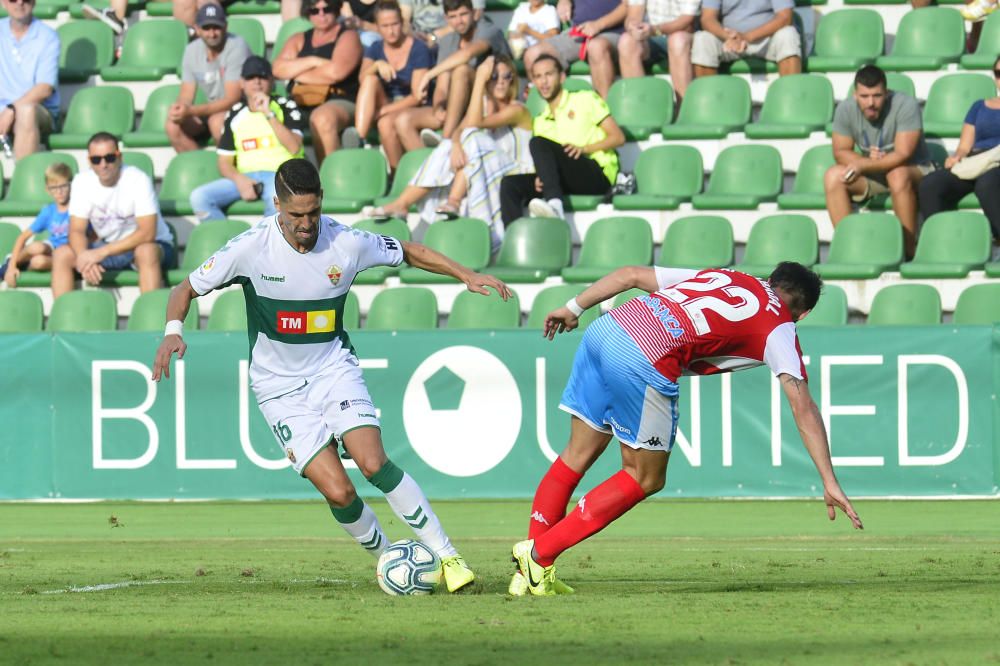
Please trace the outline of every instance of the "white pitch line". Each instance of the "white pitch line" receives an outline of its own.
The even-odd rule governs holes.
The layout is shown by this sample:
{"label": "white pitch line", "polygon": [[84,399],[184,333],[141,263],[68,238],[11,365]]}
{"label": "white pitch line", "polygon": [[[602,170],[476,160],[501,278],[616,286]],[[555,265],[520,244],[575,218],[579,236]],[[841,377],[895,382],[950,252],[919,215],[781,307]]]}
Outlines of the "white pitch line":
{"label": "white pitch line", "polygon": [[73,586],[56,590],[52,590],[42,591],[41,594],[83,593],[90,592],[95,592],[141,586],[168,584],[190,584],[191,581],[177,581],[154,580],[150,581],[126,581],[118,583],[106,583],[79,587]]}

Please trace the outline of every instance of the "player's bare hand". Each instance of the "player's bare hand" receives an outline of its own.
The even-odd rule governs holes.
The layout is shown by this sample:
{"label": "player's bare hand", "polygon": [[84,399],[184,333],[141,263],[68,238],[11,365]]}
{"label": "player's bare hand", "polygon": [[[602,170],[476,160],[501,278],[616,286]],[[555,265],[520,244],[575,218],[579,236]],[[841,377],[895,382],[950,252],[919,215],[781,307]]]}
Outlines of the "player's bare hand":
{"label": "player's bare hand", "polygon": [[490,292],[487,287],[491,288],[497,292],[505,302],[511,297],[512,293],[509,287],[502,281],[489,274],[471,273],[465,280],[468,290],[477,293],[489,296]]}
{"label": "player's bare hand", "polygon": [[850,501],[838,485],[824,488],[824,501],[827,506],[828,517],[832,522],[836,517],[836,511],[838,508],[851,520],[852,524],[855,529],[863,529],[862,521],[853,507]]}
{"label": "player's bare hand", "polygon": [[166,335],[158,348],[155,358],[152,377],[153,381],[159,382],[162,377],[170,378],[170,372],[169,368],[172,355],[177,352],[178,359],[182,359],[187,347],[181,336],[177,335]]}
{"label": "player's bare hand", "polygon": [[579,326],[579,320],[577,316],[566,307],[562,307],[548,314],[544,323],[543,336],[552,341],[557,333],[562,333],[569,332],[575,329]]}

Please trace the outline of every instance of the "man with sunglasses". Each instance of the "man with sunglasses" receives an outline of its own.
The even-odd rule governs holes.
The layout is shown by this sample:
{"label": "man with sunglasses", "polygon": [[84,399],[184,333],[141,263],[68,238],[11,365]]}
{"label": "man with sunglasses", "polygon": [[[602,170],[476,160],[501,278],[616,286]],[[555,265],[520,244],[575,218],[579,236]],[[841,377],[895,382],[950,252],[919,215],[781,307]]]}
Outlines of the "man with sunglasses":
{"label": "man with sunglasses", "polygon": [[[79,173],[73,180],[69,205],[70,222],[69,243],[56,249],[53,255],[52,290],[55,298],[73,289],[77,272],[89,284],[98,286],[107,270],[137,270],[140,290],[145,292],[161,288],[163,267],[172,267],[175,256],[171,233],[161,216],[152,181],[143,171],[136,167],[123,165],[117,137],[106,132],[99,132],[90,138],[87,149],[91,170]],[[88,227],[98,240],[88,243]]]}
{"label": "man with sunglasses", "polygon": [[[177,153],[199,149],[198,140],[209,134],[217,144],[220,139],[224,120],[229,109],[239,101],[241,96],[240,73],[243,64],[251,54],[248,44],[241,36],[227,33],[227,18],[224,10],[219,4],[205,4],[197,11],[196,30],[198,38],[186,46],[182,62],[182,81],[177,100],[169,107],[165,130]],[[208,102],[195,104],[196,95],[200,91]]]}
{"label": "man with sunglasses", "polygon": [[9,17],[0,19],[0,137],[5,137],[12,145],[13,156],[18,160],[37,151],[43,137],[52,132],[58,117],[60,105],[58,89],[58,61],[60,50],[60,39],[54,30],[33,17],[34,0],[2,0],[2,5]]}

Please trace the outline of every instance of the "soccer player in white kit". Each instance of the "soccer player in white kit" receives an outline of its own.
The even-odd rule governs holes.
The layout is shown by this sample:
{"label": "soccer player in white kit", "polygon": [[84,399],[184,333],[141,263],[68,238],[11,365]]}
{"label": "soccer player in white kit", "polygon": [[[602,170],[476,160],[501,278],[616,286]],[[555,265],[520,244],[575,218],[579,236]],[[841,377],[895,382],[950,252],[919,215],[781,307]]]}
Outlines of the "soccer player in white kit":
{"label": "soccer player in white kit", "polygon": [[[544,335],[551,340],[558,333],[576,329],[583,311],[635,286],[649,293],[617,306],[591,324],[582,338],[560,407],[571,414],[571,432],[568,444],[541,481],[534,498],[527,539],[513,546],[513,560],[518,564],[509,589],[512,595],[571,594],[573,590],[555,577],[554,560],[564,551],[593,535],[665,485],[666,470],[677,427],[678,378],[683,374],[709,375],[765,365],[778,377],[806,448],[821,477],[830,520],[840,507],[858,530],[863,525],[834,475],[824,423],[810,393],[794,325],[816,305],[822,286],[821,278],[800,263],[782,262],[766,281],[730,269],[690,270],[627,266],[601,279],[546,317]],[[621,442],[622,470],[583,496],[567,516],[567,503],[583,475],[604,451],[614,434]]]}
{"label": "soccer player in white kit", "polygon": [[478,274],[423,245],[353,229],[320,214],[323,193],[317,169],[303,158],[284,162],[275,174],[277,214],[262,219],[256,226],[231,240],[172,291],[167,307],[167,328],[154,362],[153,380],[169,375],[169,361],[174,352],[182,359],[186,348],[181,329],[192,299],[235,283],[242,285],[246,301],[251,362],[248,374],[259,406],[296,472],[310,480],[326,499],[334,517],[360,545],[377,557],[389,543],[373,510],[360,499],[337,454],[334,439],[338,437],[367,480],[384,494],[392,510],[441,558],[444,578],[450,593],[471,584],[475,576],[449,540],[429,502],[415,481],[386,457],[380,434],[379,423],[355,353],[341,322],[346,298],[356,273],[373,266],[407,264],[436,273],[453,276],[473,291],[488,296],[490,286],[506,300],[511,293],[504,283],[491,276]]}

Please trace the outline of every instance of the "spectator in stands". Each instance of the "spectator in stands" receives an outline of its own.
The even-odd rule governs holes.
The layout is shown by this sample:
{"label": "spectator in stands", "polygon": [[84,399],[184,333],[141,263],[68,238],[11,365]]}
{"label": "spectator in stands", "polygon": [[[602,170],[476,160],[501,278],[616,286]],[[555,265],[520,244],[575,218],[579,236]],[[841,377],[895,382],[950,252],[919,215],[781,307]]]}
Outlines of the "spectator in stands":
{"label": "spectator in stands", "polygon": [[341,21],[345,27],[358,31],[362,46],[366,48],[381,40],[382,36],[378,32],[375,20],[375,7],[377,0],[348,0],[342,5],[341,16]]}
{"label": "spectator in stands", "polygon": [[411,205],[422,202],[421,217],[429,224],[443,217],[450,219],[461,215],[481,219],[490,224],[494,251],[499,249],[504,229],[499,202],[499,181],[504,175],[535,172],[528,147],[531,136],[531,118],[527,107],[516,99],[520,87],[514,63],[509,56],[489,56],[477,69],[468,112],[456,134],[460,141],[445,140],[437,146],[412,179],[398,199],[382,207],[366,210],[366,214],[378,217],[390,216],[405,217]]}
{"label": "spectator in stands", "polygon": [[502,180],[500,192],[503,222],[507,225],[522,215],[527,201],[530,216],[564,218],[564,198],[569,194],[607,195],[616,181],[619,165],[616,148],[624,144],[624,134],[613,118],[605,101],[593,91],[584,90],[572,92],[561,87],[565,77],[561,62],[552,55],[541,55],[535,61],[531,71],[532,81],[546,103],[542,112],[533,119],[533,136],[529,145],[537,175],[509,175]]}
{"label": "spectator in stands", "polygon": [[18,159],[36,152],[43,138],[52,132],[58,119],[60,104],[58,89],[58,61],[60,50],[60,39],[55,31],[33,16],[34,0],[3,0],[3,7],[9,16],[0,20],[0,137],[12,145],[13,156]]}
{"label": "spectator in stands", "polygon": [[695,77],[717,74],[720,64],[753,56],[777,63],[780,75],[801,73],[801,38],[793,23],[794,0],[702,0],[701,29],[693,35],[692,58]]}
{"label": "spectator in stands", "polygon": [[561,23],[556,8],[542,0],[528,0],[519,4],[513,14],[508,29],[508,39],[514,59],[520,59],[527,47],[533,46],[541,41],[559,34]]}
{"label": "spectator in stands", "polygon": [[[217,144],[221,135],[222,125],[228,111],[240,98],[240,69],[250,54],[249,46],[242,37],[227,32],[226,12],[218,4],[206,4],[197,11],[197,38],[186,46],[182,62],[182,81],[177,100],[169,107],[165,130],[177,153],[199,149],[198,140],[209,134]],[[205,95],[207,103],[194,104],[198,89]]]}
{"label": "spectator in stands", "polygon": [[[196,37],[197,15],[200,9],[208,4],[220,4],[225,8],[238,0],[172,0],[172,17],[188,26],[189,38]],[[128,0],[111,0],[113,7],[122,7],[121,11],[114,10],[118,16],[125,17]]]}
{"label": "spectator in stands", "polygon": [[[55,298],[73,289],[76,272],[90,285],[99,285],[106,270],[137,269],[140,289],[143,293],[162,286],[162,269],[173,265],[175,257],[171,233],[161,216],[152,180],[138,167],[123,166],[117,138],[105,131],[92,136],[88,142],[87,151],[92,170],[79,173],[73,180],[69,204],[70,223],[69,242],[53,251],[52,290]],[[88,227],[96,236],[96,241],[88,243]]]}
{"label": "spectator in stands", "polygon": [[373,123],[377,123],[379,139],[391,169],[395,170],[403,153],[403,148],[396,131],[395,122],[398,115],[405,110],[420,106],[422,100],[417,97],[415,82],[421,80],[433,63],[434,58],[429,48],[421,41],[405,33],[399,5],[393,0],[379,0],[375,6],[375,21],[382,39],[367,48],[362,63],[355,122],[360,144],[363,145]]}
{"label": "spectator in stands", "polygon": [[682,99],[693,74],[691,58],[692,44],[696,21],[700,12],[701,0],[630,0],[624,32],[618,44],[620,70],[623,78],[640,77],[645,75],[645,65],[667,60],[672,84],[678,100]]}
{"label": "spectator in stands", "polygon": [[444,0],[443,4],[448,23],[454,31],[440,38],[436,65],[430,69],[417,85],[417,96],[422,99],[431,98],[431,105],[406,110],[397,117],[396,128],[405,150],[413,150],[423,145],[434,147],[444,138],[451,138],[467,110],[476,67],[489,55],[509,55],[509,47],[502,32],[488,20],[476,21],[471,0]]}
{"label": "spectator in stands", "polygon": [[[406,31],[422,41],[432,50],[437,48],[438,40],[453,31],[451,27],[446,20],[442,0],[401,0],[400,4]],[[474,17],[477,22],[483,19],[485,12],[486,0],[472,0]]]}
{"label": "spectator in stands", "polygon": [[917,187],[922,178],[935,169],[924,139],[920,109],[915,99],[901,92],[888,90],[885,73],[875,65],[867,65],[856,72],[854,96],[839,103],[834,116],[832,147],[837,164],[826,171],[824,184],[828,211],[834,227],[851,211],[851,202],[861,203],[878,194],[891,193],[893,208],[903,227],[905,253],[911,258],[915,249],[917,226]]}
{"label": "spectator in stands", "polygon": [[[16,288],[21,269],[44,271],[51,270],[53,251],[68,242],[70,184],[73,177],[72,171],[68,165],[61,162],[49,164],[45,171],[46,190],[54,201],[42,209],[33,223],[18,236],[10,253],[0,267],[0,276],[10,288]],[[48,232],[48,239],[27,243],[33,236]]]}
{"label": "spectator in stands", "polygon": [[275,173],[280,165],[289,159],[303,156],[303,116],[293,99],[272,96],[273,82],[271,67],[267,60],[258,56],[250,56],[242,66],[242,99],[227,115],[217,151],[219,170],[223,177],[197,187],[191,194],[190,203],[200,221],[226,218],[223,208],[238,200],[251,201],[259,199],[264,203],[264,216],[275,215]]}
{"label": "spectator in stands", "polygon": [[274,76],[289,81],[289,91],[294,100],[309,120],[317,163],[322,163],[324,157],[341,146],[341,133],[354,122],[363,50],[357,31],[345,28],[338,20],[343,0],[304,0],[302,9],[312,26],[309,30],[294,35],[288,39],[274,63]]}
{"label": "spectator in stands", "polygon": [[[920,182],[919,189],[920,210],[925,219],[938,212],[957,209],[959,201],[968,194],[974,192],[991,226],[995,242],[1000,242],[1000,168],[995,167],[986,171],[973,180],[964,180],[953,174],[950,169],[962,159],[1000,146],[1000,96],[988,99],[974,102],[966,116],[957,148],[954,154],[946,159],[943,169],[929,174]],[[1000,57],[993,64],[993,71],[998,88],[1000,88]]]}
{"label": "spectator in stands", "polygon": [[615,76],[616,49],[623,30],[627,11],[625,0],[559,0],[557,10],[560,20],[572,23],[572,28],[527,49],[524,54],[525,71],[532,72],[534,62],[544,54],[559,58],[562,71],[568,71],[569,65],[584,58],[590,67],[593,88],[602,98],[606,97]]}

